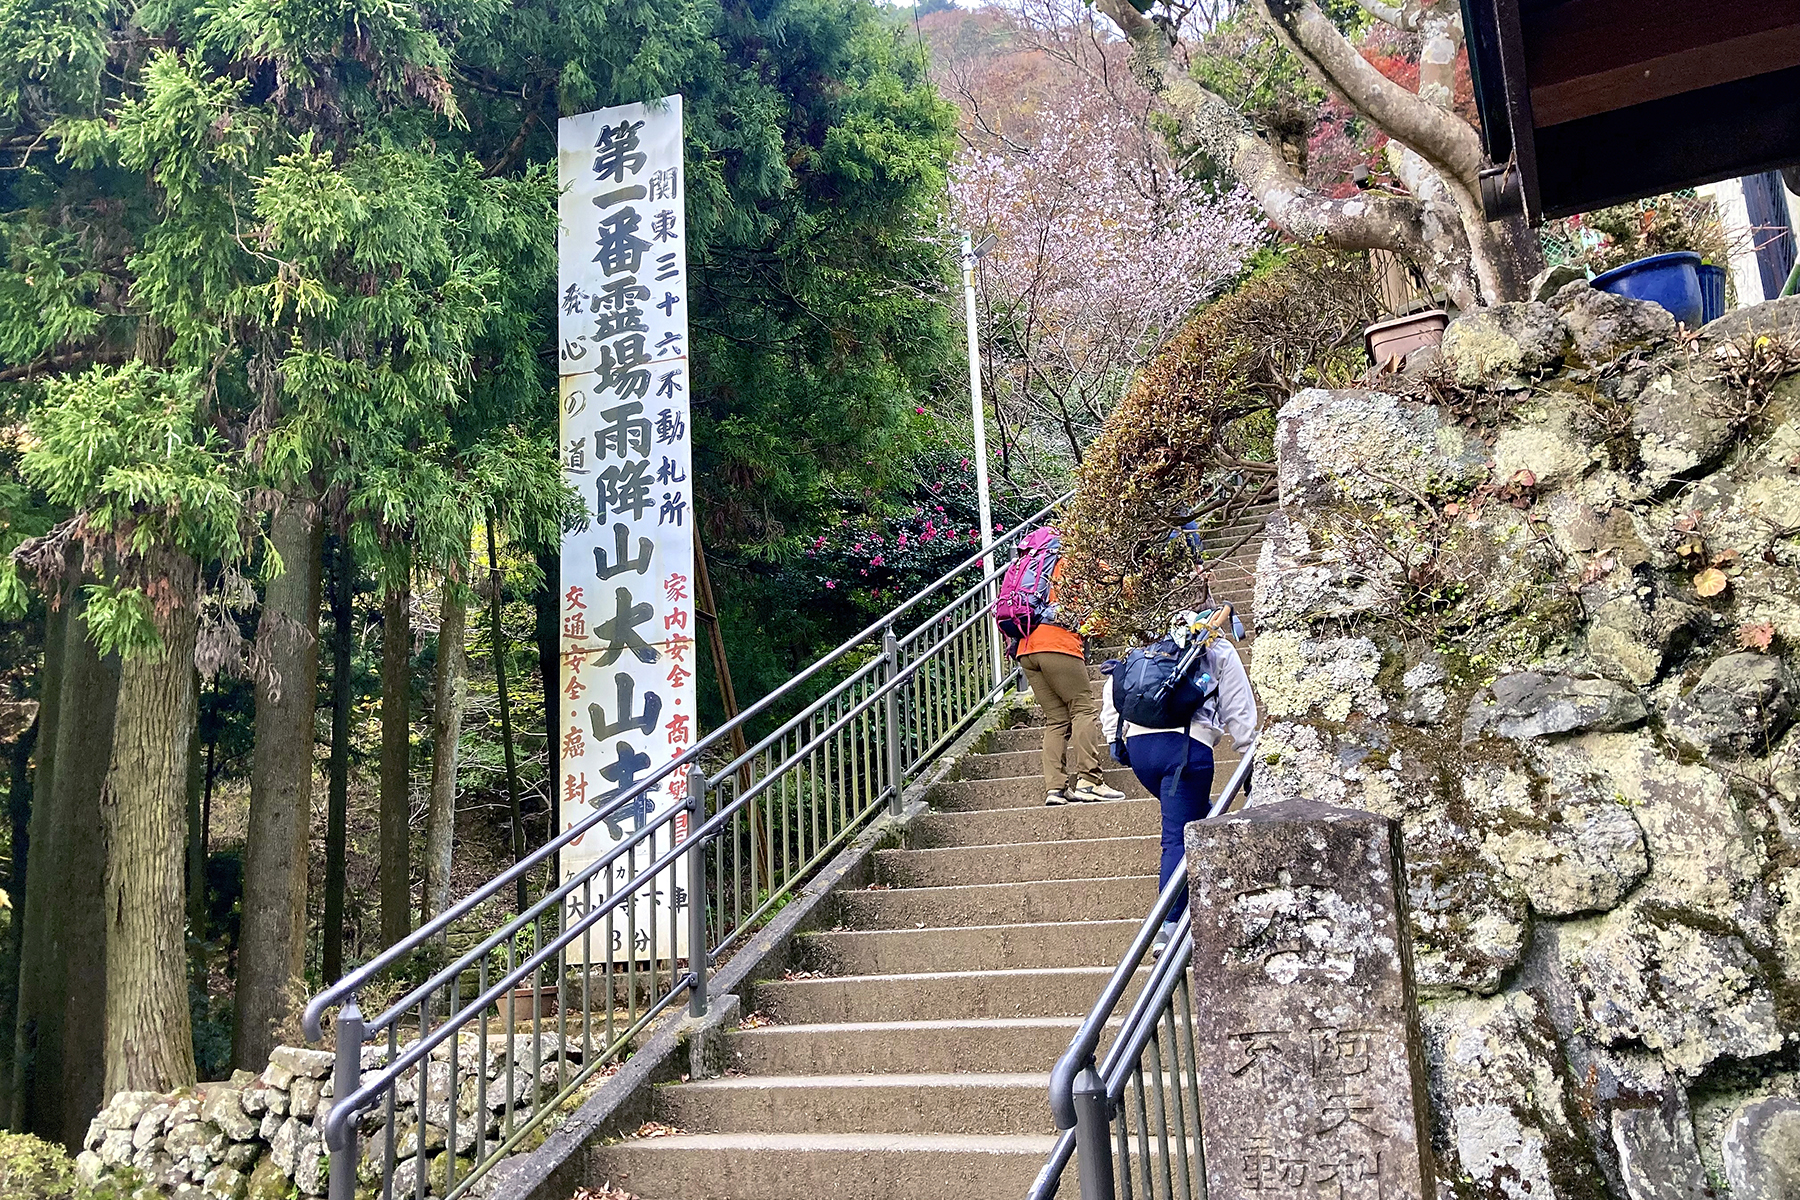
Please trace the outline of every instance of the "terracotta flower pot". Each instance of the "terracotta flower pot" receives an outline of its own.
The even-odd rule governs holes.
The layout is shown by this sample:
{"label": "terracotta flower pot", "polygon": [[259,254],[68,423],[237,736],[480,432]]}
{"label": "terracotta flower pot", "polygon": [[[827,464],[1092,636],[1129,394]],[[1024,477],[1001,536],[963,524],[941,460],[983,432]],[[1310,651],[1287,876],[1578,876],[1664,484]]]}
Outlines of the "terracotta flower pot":
{"label": "terracotta flower pot", "polygon": [[516,1020],[529,1020],[533,1015],[534,999],[536,1004],[536,1015],[541,1017],[554,1015],[557,1011],[558,989],[552,985],[538,988],[526,987],[517,988],[500,999],[498,1010],[503,1016],[508,1013],[510,1004],[512,1018]]}
{"label": "terracotta flower pot", "polygon": [[1365,343],[1372,361],[1378,366],[1397,358],[1402,361],[1414,351],[1439,344],[1448,323],[1448,316],[1444,310],[1435,309],[1417,312],[1371,325],[1365,329]]}

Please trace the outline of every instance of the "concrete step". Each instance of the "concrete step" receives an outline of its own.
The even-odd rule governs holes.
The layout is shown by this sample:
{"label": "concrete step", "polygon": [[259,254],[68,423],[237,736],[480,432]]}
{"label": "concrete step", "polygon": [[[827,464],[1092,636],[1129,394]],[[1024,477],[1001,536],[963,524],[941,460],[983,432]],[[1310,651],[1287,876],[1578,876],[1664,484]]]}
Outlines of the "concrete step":
{"label": "concrete step", "polygon": [[961,1133],[977,1129],[992,1135],[1043,1135],[1055,1133],[1047,1102],[1050,1075],[1026,1073],[960,1074],[774,1076],[729,1077],[660,1087],[655,1102],[658,1121],[693,1133],[751,1131],[769,1134],[843,1134],[850,1133],[921,1134]]}
{"label": "concrete step", "polygon": [[1068,841],[1138,836],[1158,833],[1161,827],[1157,801],[1145,798],[1109,802],[1075,803],[1054,807],[1043,806],[928,814],[918,819],[908,833],[908,846],[915,849]]}
{"label": "concrete step", "polygon": [[629,1140],[593,1152],[592,1183],[606,1182],[647,1200],[901,1200],[950,1200],[954,1197],[1025,1196],[1055,1142],[1050,1135],[901,1134],[738,1134],[681,1135]]}
{"label": "concrete step", "polygon": [[1032,730],[1033,737],[1030,745],[1010,751],[965,755],[957,761],[956,775],[959,780],[1005,778],[1016,778],[1036,774],[1041,768],[1041,730]]}
{"label": "concrete step", "polygon": [[844,974],[900,974],[927,971],[983,971],[1116,965],[1142,921],[1140,916],[1127,919],[976,926],[825,932],[805,934],[795,940],[799,969]]}
{"label": "concrete step", "polygon": [[990,735],[990,739],[993,751],[1003,753],[1034,749],[1041,751],[1043,732],[1042,725],[1035,725],[997,730]]}
{"label": "concrete step", "polygon": [[990,1072],[1033,1068],[1049,1070],[1080,1026],[1080,1016],[994,1019],[955,1019],[767,1026],[736,1031],[727,1037],[726,1064],[747,1075],[813,1075]]}
{"label": "concrete step", "polygon": [[1141,919],[1157,896],[1154,876],[1141,875],[1125,877],[956,886],[933,888],[881,888],[838,893],[838,915],[841,925],[858,930],[878,930]]}
{"label": "concrete step", "polygon": [[[1044,806],[1045,782],[1040,773],[1012,778],[945,781],[934,786],[928,796],[931,805],[941,811],[969,811]],[[1127,798],[1146,798],[1148,794],[1129,769],[1116,766],[1103,771],[1104,780],[1111,786],[1124,792]],[[1103,764],[1113,761],[1103,752]]]}
{"label": "concrete step", "polygon": [[933,1020],[951,1016],[973,1019],[1084,1016],[1098,998],[1112,967],[1086,967],[1061,969],[848,976],[767,981],[755,984],[755,1009],[783,1025]]}
{"label": "concrete step", "polygon": [[1155,872],[1160,851],[1158,837],[1133,836],[1071,841],[1027,842],[1004,845],[963,845],[935,849],[878,851],[875,856],[878,879],[902,888],[1108,877]]}

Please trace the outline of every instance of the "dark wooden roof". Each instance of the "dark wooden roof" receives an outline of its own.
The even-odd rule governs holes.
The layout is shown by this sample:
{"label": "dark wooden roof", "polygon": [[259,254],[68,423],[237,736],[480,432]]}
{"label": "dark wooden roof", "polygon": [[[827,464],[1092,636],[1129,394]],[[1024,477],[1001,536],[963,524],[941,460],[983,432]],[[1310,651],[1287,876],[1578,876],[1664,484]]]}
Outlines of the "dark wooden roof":
{"label": "dark wooden roof", "polygon": [[1487,154],[1499,167],[1483,194],[1491,211],[1521,202],[1533,221],[1800,162],[1800,0],[1461,0]]}

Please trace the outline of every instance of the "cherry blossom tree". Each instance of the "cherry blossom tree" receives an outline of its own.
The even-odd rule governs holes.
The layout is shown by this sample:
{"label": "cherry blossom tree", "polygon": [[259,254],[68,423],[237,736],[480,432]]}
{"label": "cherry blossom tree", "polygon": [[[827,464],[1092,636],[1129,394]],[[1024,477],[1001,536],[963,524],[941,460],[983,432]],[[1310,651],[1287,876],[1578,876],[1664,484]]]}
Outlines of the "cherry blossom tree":
{"label": "cherry blossom tree", "polygon": [[1147,363],[1202,303],[1238,274],[1267,229],[1247,191],[1185,179],[1144,120],[1106,94],[1090,91],[1068,94],[1036,115],[1029,144],[1010,138],[966,150],[954,169],[950,187],[952,219],[959,227],[997,239],[980,263],[977,311],[986,354],[987,389],[999,421],[1001,468],[1009,479],[1021,466],[1018,450],[1053,439],[1076,464],[1136,370]]}

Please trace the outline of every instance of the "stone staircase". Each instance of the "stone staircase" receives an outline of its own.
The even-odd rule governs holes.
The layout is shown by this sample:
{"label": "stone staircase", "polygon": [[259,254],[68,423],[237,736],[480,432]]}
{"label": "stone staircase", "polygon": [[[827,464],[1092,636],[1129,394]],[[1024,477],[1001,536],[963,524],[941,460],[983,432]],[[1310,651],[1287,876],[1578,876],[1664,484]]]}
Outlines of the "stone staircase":
{"label": "stone staircase", "polygon": [[[835,927],[801,935],[786,977],[759,982],[744,1000],[753,1013],[727,1037],[725,1076],[662,1086],[653,1101],[654,1123],[592,1155],[593,1179],[647,1200],[946,1200],[1024,1196],[1053,1145],[1055,1132],[1046,1101],[1050,1069],[1076,1030],[1155,897],[1159,823],[1158,807],[1127,769],[1106,773],[1125,800],[1045,808],[1040,765],[1041,726],[990,731],[929,796],[931,810],[908,826],[904,848],[877,851],[873,886],[835,895]],[[1220,565],[1215,593],[1246,610],[1258,538]],[[1221,755],[1220,785],[1237,760]]]}

